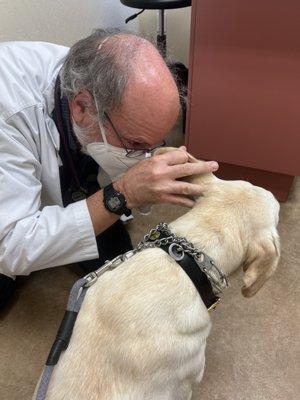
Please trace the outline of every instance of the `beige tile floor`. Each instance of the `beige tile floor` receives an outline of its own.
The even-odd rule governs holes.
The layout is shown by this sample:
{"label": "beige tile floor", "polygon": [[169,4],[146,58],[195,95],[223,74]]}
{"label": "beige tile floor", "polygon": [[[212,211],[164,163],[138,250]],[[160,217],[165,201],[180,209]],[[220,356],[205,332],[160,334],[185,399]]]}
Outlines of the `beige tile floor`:
{"label": "beige tile floor", "polygon": [[[298,179],[288,201],[282,205],[279,229],[282,243],[282,256],[280,266],[275,275],[253,299],[243,299],[240,293],[241,277],[239,273],[230,279],[230,287],[224,295],[222,303],[212,315],[213,327],[208,342],[206,357],[206,368],[202,383],[195,391],[193,400],[295,400],[300,398],[300,318],[299,297],[300,223],[300,179]],[[75,266],[61,267],[38,272],[23,280],[22,284],[18,289],[10,309],[0,315],[0,400],[30,400],[48,352],[63,314],[71,285],[81,274],[80,268]],[[147,230],[161,220],[171,221],[184,212],[183,208],[168,206],[156,207],[151,215],[146,217],[137,216],[129,227],[134,243],[138,241]]]}

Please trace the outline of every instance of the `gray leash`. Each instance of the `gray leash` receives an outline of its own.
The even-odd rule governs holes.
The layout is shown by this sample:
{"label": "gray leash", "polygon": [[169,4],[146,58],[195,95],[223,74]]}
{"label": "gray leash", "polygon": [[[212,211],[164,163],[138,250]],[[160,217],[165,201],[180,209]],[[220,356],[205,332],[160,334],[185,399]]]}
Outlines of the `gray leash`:
{"label": "gray leash", "polygon": [[84,277],[75,282],[71,290],[66,311],[55,340],[50,351],[41,379],[36,396],[36,400],[44,400],[45,398],[54,368],[59,359],[61,352],[67,348],[70,340],[75,322],[85,296],[87,289],[86,284],[88,280]]}

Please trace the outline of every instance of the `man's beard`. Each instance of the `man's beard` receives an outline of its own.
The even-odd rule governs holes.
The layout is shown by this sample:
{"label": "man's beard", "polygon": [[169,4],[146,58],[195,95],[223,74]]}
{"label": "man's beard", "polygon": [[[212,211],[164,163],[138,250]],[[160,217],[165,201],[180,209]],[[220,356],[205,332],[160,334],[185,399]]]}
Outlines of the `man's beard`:
{"label": "man's beard", "polygon": [[78,125],[73,121],[72,120],[72,125],[73,131],[75,136],[82,148],[85,148],[88,144],[92,142],[90,135],[90,128],[92,127],[81,127]]}

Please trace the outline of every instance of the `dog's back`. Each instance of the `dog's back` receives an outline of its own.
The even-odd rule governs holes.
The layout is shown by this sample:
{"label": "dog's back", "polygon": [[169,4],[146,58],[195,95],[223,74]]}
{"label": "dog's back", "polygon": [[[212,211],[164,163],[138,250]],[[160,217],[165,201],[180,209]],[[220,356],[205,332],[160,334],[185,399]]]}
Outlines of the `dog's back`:
{"label": "dog's back", "polygon": [[[47,396],[47,400],[69,399],[75,400],[154,399],[172,400],[188,399],[191,395],[192,383],[201,379],[203,373],[205,344],[210,328],[210,317],[197,291],[184,271],[162,249],[147,249],[137,254],[116,269],[106,273],[89,289],[78,317],[68,350],[63,354],[54,372]],[[276,227],[278,220],[278,204],[271,194],[245,182],[224,182],[213,177],[207,180],[208,190],[193,209],[170,225],[172,231],[187,238],[206,252],[227,275],[242,264],[245,270],[243,294],[248,295],[255,293],[273,271],[278,263],[279,251]]]}

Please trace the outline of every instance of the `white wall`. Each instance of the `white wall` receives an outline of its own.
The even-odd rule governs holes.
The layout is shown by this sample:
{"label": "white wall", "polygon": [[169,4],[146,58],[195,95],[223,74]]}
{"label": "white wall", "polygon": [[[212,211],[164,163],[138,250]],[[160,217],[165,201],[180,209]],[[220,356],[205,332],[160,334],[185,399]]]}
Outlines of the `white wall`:
{"label": "white wall", "polygon": [[[157,19],[157,12],[152,10],[146,11],[137,19],[125,25],[125,18],[139,10],[123,6],[119,0],[0,0],[0,41],[19,40],[36,40],[47,41],[65,45],[69,45],[91,33],[94,28],[101,27],[118,27],[127,28],[133,31],[138,31],[144,36],[156,39]],[[190,7],[176,10],[167,10],[166,15],[166,20],[168,47],[171,55],[187,64],[188,60],[190,25]]]}
{"label": "white wall", "polygon": [[[165,13],[167,40],[167,47],[171,56],[174,57],[188,65],[189,46],[190,30],[191,7],[187,7],[181,9],[167,10]],[[157,21],[157,11],[151,10],[146,10],[139,18],[140,33],[143,35],[154,38],[156,41]]]}
{"label": "white wall", "polygon": [[[103,27],[125,27],[124,21],[127,16],[132,14],[135,10],[122,5],[119,0],[0,0],[0,41],[19,40],[28,40],[47,41],[65,45],[70,45],[76,41],[88,35],[94,28]],[[136,30],[138,25],[136,21],[130,24],[130,30]]]}

